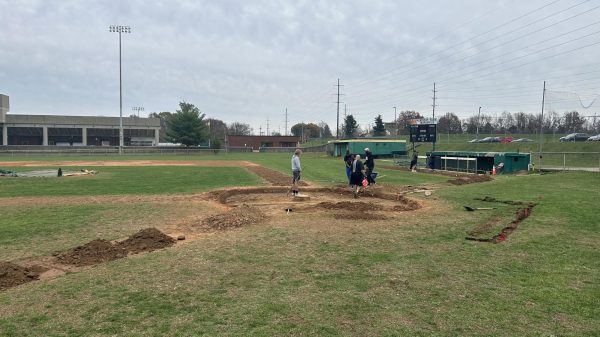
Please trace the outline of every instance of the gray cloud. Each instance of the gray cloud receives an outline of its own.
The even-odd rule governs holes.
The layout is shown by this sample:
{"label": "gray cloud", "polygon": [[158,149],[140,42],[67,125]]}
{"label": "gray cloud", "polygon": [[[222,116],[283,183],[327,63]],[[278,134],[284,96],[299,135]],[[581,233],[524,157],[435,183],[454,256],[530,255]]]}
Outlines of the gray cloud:
{"label": "gray cloud", "polygon": [[[334,85],[338,77],[342,78],[344,101],[361,124],[370,123],[379,112],[388,120],[393,114],[392,106],[430,113],[432,83],[439,82],[439,113],[450,111],[466,116],[483,104],[490,113],[505,110],[538,112],[542,81],[548,78],[551,87],[590,94],[598,91],[598,80],[586,73],[598,69],[599,44],[556,57],[552,55],[600,41],[599,25],[551,40],[561,34],[598,21],[598,11],[592,10],[596,3],[591,1],[544,20],[542,18],[582,2],[562,0],[509,25],[494,29],[503,23],[549,3],[545,1],[520,2],[515,0],[496,2],[469,0],[457,2],[435,1],[161,1],[0,1],[0,91],[11,96],[12,113],[104,115],[118,116],[118,35],[107,32],[110,24],[131,25],[133,32],[123,36],[123,75],[124,113],[129,115],[131,106],[145,106],[145,112],[175,110],[180,100],[192,102],[210,117],[251,123],[256,129],[269,118],[273,129],[283,125],[283,111],[288,107],[292,122],[325,120],[335,129]],[[589,13],[510,43],[506,42],[585,10]],[[571,43],[565,43],[587,34],[591,36]],[[542,20],[536,24],[518,29],[535,20]],[[488,31],[485,35],[455,46]]]}

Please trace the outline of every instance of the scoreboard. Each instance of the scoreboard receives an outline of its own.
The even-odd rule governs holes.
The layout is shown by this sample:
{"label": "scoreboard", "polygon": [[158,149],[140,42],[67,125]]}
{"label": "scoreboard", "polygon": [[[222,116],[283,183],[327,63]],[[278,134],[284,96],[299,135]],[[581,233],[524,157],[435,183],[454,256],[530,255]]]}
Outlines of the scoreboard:
{"label": "scoreboard", "polygon": [[436,133],[437,124],[414,124],[409,126],[410,138],[410,142],[429,142],[436,143],[436,137],[437,131]]}

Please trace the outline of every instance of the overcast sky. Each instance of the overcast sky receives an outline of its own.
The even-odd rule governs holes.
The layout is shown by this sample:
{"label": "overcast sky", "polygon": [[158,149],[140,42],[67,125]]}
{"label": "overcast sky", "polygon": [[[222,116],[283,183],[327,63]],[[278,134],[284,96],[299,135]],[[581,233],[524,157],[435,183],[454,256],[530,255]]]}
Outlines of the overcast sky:
{"label": "overcast sky", "polygon": [[144,113],[176,110],[180,101],[193,103],[210,118],[250,123],[257,133],[260,127],[283,132],[286,106],[289,113],[289,128],[295,122],[327,122],[335,134],[337,78],[341,83],[341,119],[345,108],[364,126],[381,113],[386,121],[393,119],[394,110],[416,110],[427,116],[432,114],[433,83],[436,81],[437,115],[452,111],[462,117],[475,113],[480,105],[483,113],[494,115],[506,110],[540,113],[543,81],[547,81],[550,107],[579,110],[586,114],[599,113],[600,101],[583,110],[600,92],[600,0],[534,0],[388,1],[366,0],[325,1],[279,0],[150,1],[134,0],[70,1],[0,0],[0,93],[10,95],[12,114],[92,115],[119,116],[119,83],[118,34],[109,32],[109,25],[129,25],[133,32],[122,36],[123,94],[123,115],[130,115],[134,106],[145,107]]}

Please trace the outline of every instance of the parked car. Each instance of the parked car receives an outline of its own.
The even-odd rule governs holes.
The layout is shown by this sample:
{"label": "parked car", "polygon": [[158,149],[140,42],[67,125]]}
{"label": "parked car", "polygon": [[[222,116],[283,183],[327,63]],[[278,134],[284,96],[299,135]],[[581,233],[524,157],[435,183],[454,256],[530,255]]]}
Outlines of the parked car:
{"label": "parked car", "polygon": [[478,143],[482,140],[478,139],[473,139],[469,141],[467,142],[469,143]]}
{"label": "parked car", "polygon": [[478,142],[483,143],[498,143],[500,142],[500,138],[498,137],[487,137],[482,139]]}
{"label": "parked car", "polygon": [[511,138],[510,136],[508,137],[501,137],[499,138],[500,142],[504,144],[512,142],[514,140],[512,136]]}
{"label": "parked car", "polygon": [[518,138],[520,139],[516,139],[511,142],[515,142],[520,143],[523,142],[534,142],[533,140],[526,138]]}
{"label": "parked car", "polygon": [[560,142],[569,142],[582,141],[586,141],[589,137],[590,136],[584,133],[573,133],[566,136],[558,138]]}
{"label": "parked car", "polygon": [[589,137],[587,140],[588,141],[600,141],[600,134],[598,135]]}

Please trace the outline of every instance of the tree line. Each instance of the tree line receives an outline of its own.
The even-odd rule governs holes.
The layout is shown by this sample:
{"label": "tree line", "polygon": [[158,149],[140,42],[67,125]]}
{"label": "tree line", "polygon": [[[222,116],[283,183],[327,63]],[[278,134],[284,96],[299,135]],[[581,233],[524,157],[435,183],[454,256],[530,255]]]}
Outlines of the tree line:
{"label": "tree line", "polygon": [[[541,115],[521,112],[513,113],[506,111],[495,117],[488,114],[475,115],[462,120],[454,113],[448,112],[438,119],[437,127],[438,133],[448,133],[457,134],[464,133],[473,134],[477,132],[484,134],[500,134],[504,133],[517,134],[525,134],[538,133],[542,127],[543,133],[600,132],[600,118],[582,116],[576,111],[570,111],[560,115],[553,111],[544,114],[543,119]],[[226,123],[218,119],[208,118],[193,104],[185,102],[179,102],[179,109],[174,112],[150,112],[149,117],[159,118],[161,122],[160,140],[180,144],[187,146],[197,146],[203,144],[210,144],[212,148],[222,148],[227,135],[253,135],[253,130],[249,124],[240,122]],[[384,123],[381,114],[375,116],[373,127],[361,128],[351,113],[345,117],[340,128],[340,138],[396,136],[408,134],[408,128],[414,121],[424,118],[419,112],[408,110],[400,112],[396,120],[390,123]],[[328,125],[323,122],[318,123],[297,123],[291,127],[291,134],[298,137],[303,141],[314,138],[331,138],[335,136]],[[269,135],[280,135],[277,131]]]}
{"label": "tree line", "polygon": [[179,102],[179,109],[174,112],[154,112],[149,114],[148,117],[153,118],[159,118],[161,121],[161,130],[159,136],[159,140],[189,146],[197,146],[203,144],[210,144],[210,147],[216,149],[223,147],[227,135],[251,135],[253,130],[248,123],[235,122],[227,124],[221,120],[212,118],[207,118],[195,105],[185,102]]}
{"label": "tree line", "polygon": [[543,121],[541,113],[537,114],[520,112],[512,113],[506,111],[495,117],[485,114],[472,116],[462,121],[454,113],[445,113],[438,121],[438,132],[443,133],[476,133],[477,129],[482,133],[493,133],[500,134],[504,133],[521,134],[529,134],[542,132],[545,133],[600,132],[600,115],[598,118],[582,116],[579,112],[575,111],[565,112],[562,116],[553,111],[543,114]]}

